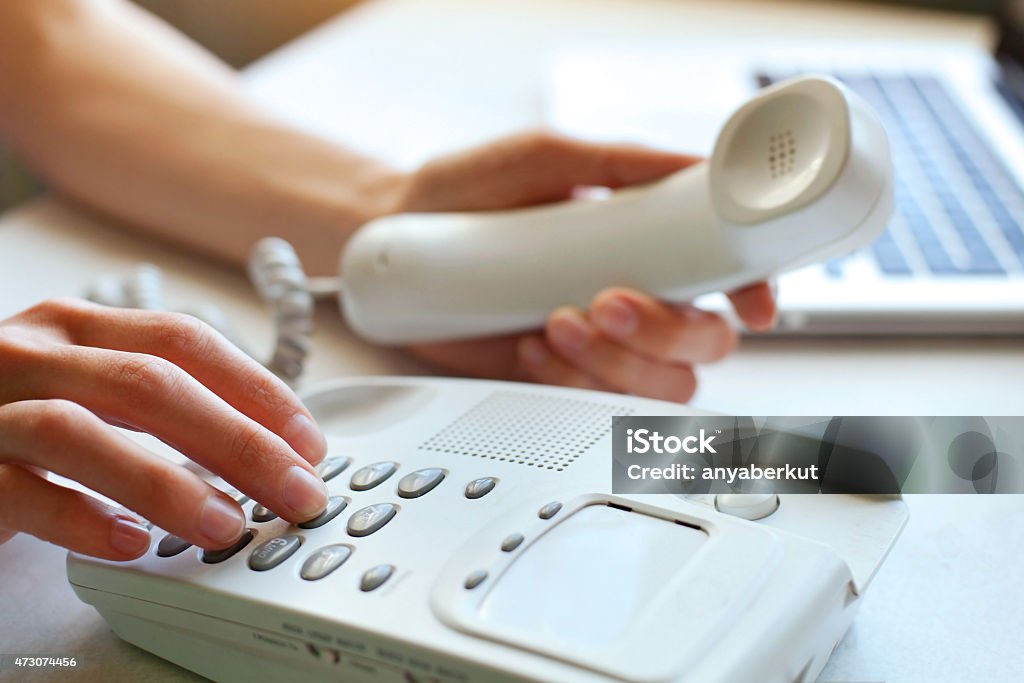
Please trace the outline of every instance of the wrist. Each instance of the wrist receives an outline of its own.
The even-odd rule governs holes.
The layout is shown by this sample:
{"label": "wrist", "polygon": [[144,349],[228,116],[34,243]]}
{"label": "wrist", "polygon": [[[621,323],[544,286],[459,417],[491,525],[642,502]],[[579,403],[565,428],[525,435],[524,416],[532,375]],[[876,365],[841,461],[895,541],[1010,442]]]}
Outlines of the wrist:
{"label": "wrist", "polygon": [[345,166],[319,170],[311,180],[300,184],[298,201],[293,197],[283,204],[287,215],[280,218],[280,224],[291,225],[284,235],[295,248],[307,272],[316,276],[328,276],[337,273],[338,256],[354,233],[365,224],[377,218],[402,211],[411,178],[410,174],[365,157],[347,159]]}

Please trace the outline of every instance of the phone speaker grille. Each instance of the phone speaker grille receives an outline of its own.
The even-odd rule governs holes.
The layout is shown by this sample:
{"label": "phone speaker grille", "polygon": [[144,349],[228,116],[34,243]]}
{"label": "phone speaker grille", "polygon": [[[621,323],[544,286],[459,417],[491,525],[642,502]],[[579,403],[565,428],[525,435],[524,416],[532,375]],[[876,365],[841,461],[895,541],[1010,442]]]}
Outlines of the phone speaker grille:
{"label": "phone speaker grille", "polygon": [[470,456],[557,471],[563,471],[612,429],[614,417],[632,414],[632,410],[626,407],[581,400],[510,391],[498,391],[486,398],[419,446],[419,450]]}

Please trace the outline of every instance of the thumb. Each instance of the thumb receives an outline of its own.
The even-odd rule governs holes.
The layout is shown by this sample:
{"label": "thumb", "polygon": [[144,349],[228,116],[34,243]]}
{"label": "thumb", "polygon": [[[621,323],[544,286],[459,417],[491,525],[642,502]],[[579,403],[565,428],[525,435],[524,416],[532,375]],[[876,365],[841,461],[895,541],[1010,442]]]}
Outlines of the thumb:
{"label": "thumb", "polygon": [[519,207],[566,199],[579,186],[598,186],[617,188],[651,182],[700,161],[697,157],[626,144],[598,144],[543,132],[531,132],[502,139],[480,147],[430,162],[419,171],[408,198],[406,210],[433,211],[462,210],[485,210]]}

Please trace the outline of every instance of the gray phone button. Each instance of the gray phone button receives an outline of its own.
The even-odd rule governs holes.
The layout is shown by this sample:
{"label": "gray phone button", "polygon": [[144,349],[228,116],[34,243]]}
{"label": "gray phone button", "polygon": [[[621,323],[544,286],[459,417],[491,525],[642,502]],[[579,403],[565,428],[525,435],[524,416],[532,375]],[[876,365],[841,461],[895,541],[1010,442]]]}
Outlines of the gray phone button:
{"label": "gray phone button", "polygon": [[549,519],[558,513],[562,507],[562,503],[557,501],[553,501],[542,506],[538,512],[538,516],[542,519]]}
{"label": "gray phone button", "polygon": [[335,518],[345,509],[350,499],[343,496],[331,496],[328,501],[327,505],[323,512],[315,518],[299,524],[297,526],[303,529],[313,529],[321,527]]}
{"label": "gray phone button", "polygon": [[362,491],[368,490],[378,485],[392,475],[397,470],[397,463],[388,461],[368,465],[356,471],[352,476],[350,483],[351,490]]}
{"label": "gray phone button", "polygon": [[257,547],[249,557],[249,567],[256,571],[264,571],[274,568],[283,562],[296,552],[302,543],[302,537],[295,535],[287,535],[271,539]]}
{"label": "gray phone button", "polygon": [[271,521],[277,518],[276,514],[261,504],[255,504],[252,510],[251,517],[254,522],[266,522]]}
{"label": "gray phone button", "polygon": [[511,552],[520,546],[524,539],[523,535],[518,533],[514,533],[505,538],[501,545],[501,550],[505,552]]}
{"label": "gray phone button", "polygon": [[303,564],[300,573],[302,578],[309,581],[313,581],[321,579],[328,575],[347,561],[353,551],[351,546],[339,544],[324,547],[309,556]]}
{"label": "gray phone button", "polygon": [[399,481],[397,489],[399,497],[406,498],[414,498],[419,497],[430,491],[438,485],[445,478],[445,471],[440,468],[425,468],[406,475]]}
{"label": "gray phone button", "polygon": [[157,548],[157,555],[161,557],[170,557],[179,554],[193,545],[184,539],[172,534],[167,534],[160,542]]}
{"label": "gray phone button", "polygon": [[468,575],[465,580],[464,585],[466,589],[473,589],[480,585],[488,576],[488,572],[485,570],[476,570]]}
{"label": "gray phone button", "polygon": [[243,535],[231,546],[227,548],[219,550],[204,550],[201,555],[202,562],[209,564],[214,564],[222,562],[230,558],[250,543],[254,537],[254,531],[248,528]]}
{"label": "gray phone button", "polygon": [[397,507],[389,503],[381,503],[364,507],[353,514],[350,518],[348,524],[348,534],[357,537],[367,536],[377,531],[391,520],[397,512]]}
{"label": "gray phone button", "polygon": [[363,575],[360,582],[360,590],[366,592],[373,591],[388,580],[394,572],[394,565],[382,564],[367,570]]}
{"label": "gray phone button", "polygon": [[315,467],[315,471],[325,482],[330,480],[346,469],[351,463],[351,459],[346,457],[335,457],[326,459]]}
{"label": "gray phone button", "polygon": [[466,486],[465,493],[466,498],[473,499],[477,499],[482,497],[492,491],[497,483],[495,478],[491,477],[482,477],[472,481]]}

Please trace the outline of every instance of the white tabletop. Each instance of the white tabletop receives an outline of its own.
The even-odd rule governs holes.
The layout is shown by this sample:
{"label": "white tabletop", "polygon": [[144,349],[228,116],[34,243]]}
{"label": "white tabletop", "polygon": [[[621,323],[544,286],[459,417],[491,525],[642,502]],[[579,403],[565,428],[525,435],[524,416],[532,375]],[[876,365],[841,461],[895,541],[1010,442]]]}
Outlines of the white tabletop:
{"label": "white tabletop", "polygon": [[[377,0],[323,27],[259,63],[246,74],[254,95],[295,124],[409,166],[434,154],[540,122],[539,88],[551,53],[568,45],[666,46],[726,35],[732,41],[769,34],[777,38],[903,36],[909,39],[985,42],[991,35],[975,20],[838,4],[810,10],[806,3],[526,0],[501,5],[462,0]],[[866,597],[862,611],[821,677],[825,681],[1014,680],[1024,669],[1021,651],[1024,544],[1024,498],[1016,496],[912,496],[910,524]],[[778,339],[748,339],[730,360],[702,369],[698,406],[736,414],[1024,414],[1024,345],[1019,338],[989,339]],[[98,274],[125,271],[140,260],[165,268],[171,305],[217,302],[250,340],[267,339],[267,322],[243,275],[131,235],[46,198],[0,216],[0,318],[49,296],[81,294]],[[76,601],[65,580],[62,551],[24,536],[0,547],[0,653],[77,656],[81,664],[72,680],[188,680],[192,675],[117,640],[91,608]],[[316,347],[307,382],[344,374],[423,373],[431,370],[397,352],[373,348],[348,334],[334,310],[319,310]],[[5,670],[0,680],[24,680],[24,671]],[[69,674],[51,670],[33,672],[41,680]]]}

